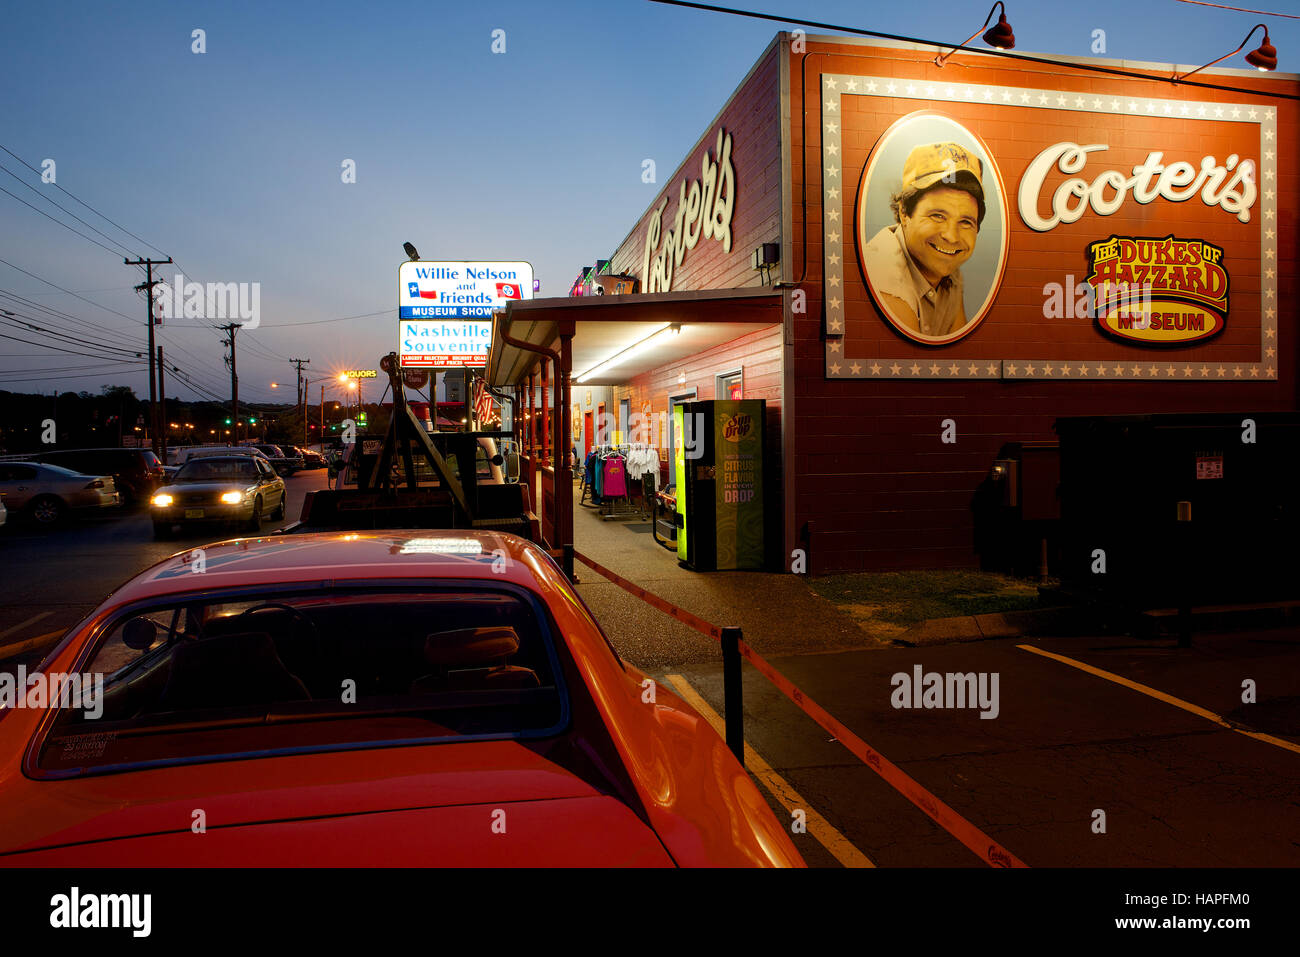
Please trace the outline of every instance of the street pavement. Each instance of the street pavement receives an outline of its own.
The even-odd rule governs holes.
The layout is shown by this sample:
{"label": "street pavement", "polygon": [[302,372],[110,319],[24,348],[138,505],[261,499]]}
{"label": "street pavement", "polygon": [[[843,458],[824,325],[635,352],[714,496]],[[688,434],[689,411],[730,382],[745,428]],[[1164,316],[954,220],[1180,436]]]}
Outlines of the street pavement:
{"label": "street pavement", "polygon": [[[811,866],[986,867],[984,859],[917,806],[942,801],[983,837],[1032,867],[1247,866],[1292,867],[1300,860],[1300,635],[1295,627],[1195,635],[1192,648],[1120,635],[1012,637],[905,647],[873,640],[797,576],[754,573],[699,574],[686,570],[636,522],[608,522],[586,508],[575,514],[577,549],[637,584],[714,624],[742,626],[745,641],[799,689],[922,789],[916,803],[854,755],[747,663],[743,668],[743,711],[749,767],[779,819],[791,823],[795,842]],[[155,543],[147,512],[73,523],[46,533],[16,525],[0,530],[0,648],[36,638],[35,646],[4,660],[4,667],[34,666],[53,643],[123,581],[167,555],[225,536],[217,529]],[[725,713],[719,646],[579,564],[579,591],[621,654],[711,716]],[[903,707],[896,685],[918,667],[923,674],[985,676],[985,707]],[[323,470],[289,477],[289,520],[297,515],[306,492],[326,485]]]}
{"label": "street pavement", "polygon": [[[688,572],[633,522],[609,522],[585,508],[575,516],[576,548],[634,583],[715,625],[741,624],[746,642],[813,701],[991,840],[1031,867],[1294,866],[1300,859],[1300,632],[1295,627],[1196,635],[1189,650],[1168,639],[1146,640],[1125,636],[1016,637],[901,647],[873,641],[793,575]],[[811,865],[985,867],[984,860],[884,780],[746,662],[742,669],[745,741],[766,769],[750,765],[779,818],[793,823],[796,809],[820,823],[793,837]],[[725,713],[720,650],[716,642],[650,607],[584,566],[580,592],[622,655],[675,690],[690,689],[717,714]],[[896,675],[913,676],[918,665],[923,674],[986,676],[997,676],[997,709],[970,707],[895,707]],[[1256,701],[1242,701],[1253,681]]]}
{"label": "street pavement", "polygon": [[[193,527],[165,541],[155,541],[148,510],[124,511],[117,509],[95,518],[75,518],[52,530],[35,529],[12,516],[0,532],[0,649],[25,640],[42,639],[36,647],[4,662],[7,668],[22,662],[30,667],[71,628],[120,585],[149,566],[177,552],[238,534],[220,527]],[[326,487],[326,469],[300,472],[285,479],[288,494],[286,521],[296,520],[307,492]],[[284,523],[266,521],[262,527],[269,532]]]}

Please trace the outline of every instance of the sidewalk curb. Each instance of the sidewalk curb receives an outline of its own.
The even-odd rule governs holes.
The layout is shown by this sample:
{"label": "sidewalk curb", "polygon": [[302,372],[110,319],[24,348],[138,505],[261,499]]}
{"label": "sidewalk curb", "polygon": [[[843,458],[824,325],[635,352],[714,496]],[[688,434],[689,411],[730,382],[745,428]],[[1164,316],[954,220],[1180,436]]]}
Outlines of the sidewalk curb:
{"label": "sidewalk curb", "polygon": [[915,625],[894,639],[896,643],[912,647],[1019,637],[1049,632],[1056,634],[1085,633],[1091,625],[1089,611],[1075,606],[1057,606],[1048,608],[926,620]]}

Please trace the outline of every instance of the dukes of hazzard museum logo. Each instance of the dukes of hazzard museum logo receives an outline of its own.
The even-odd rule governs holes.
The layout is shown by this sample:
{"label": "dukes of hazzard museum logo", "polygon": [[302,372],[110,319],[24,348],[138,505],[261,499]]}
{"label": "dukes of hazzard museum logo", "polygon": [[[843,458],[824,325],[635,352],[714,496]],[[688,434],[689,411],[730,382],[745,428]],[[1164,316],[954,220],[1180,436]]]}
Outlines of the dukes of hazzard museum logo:
{"label": "dukes of hazzard museum logo", "polygon": [[748,435],[752,425],[752,416],[744,413],[738,413],[730,417],[724,425],[723,436],[728,441],[736,443]]}
{"label": "dukes of hazzard museum logo", "polygon": [[1090,270],[1085,280],[1092,286],[1095,302],[1095,319],[1102,332],[1121,339],[1155,346],[1180,346],[1212,337],[1224,331],[1228,309],[1229,277],[1222,263],[1223,249],[1202,240],[1176,238],[1172,235],[1162,238],[1112,236],[1106,240],[1090,243],[1088,253]]}

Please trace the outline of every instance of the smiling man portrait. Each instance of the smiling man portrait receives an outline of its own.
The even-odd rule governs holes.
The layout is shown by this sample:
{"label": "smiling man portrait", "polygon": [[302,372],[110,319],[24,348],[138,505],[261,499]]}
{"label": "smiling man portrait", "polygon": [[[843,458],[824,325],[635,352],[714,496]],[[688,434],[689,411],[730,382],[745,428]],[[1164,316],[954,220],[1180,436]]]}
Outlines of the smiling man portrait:
{"label": "smiling man portrait", "polygon": [[986,211],[981,160],[965,147],[952,141],[918,145],[910,151],[904,165],[901,190],[892,197],[890,207],[896,223],[881,229],[862,250],[863,265],[878,301],[898,326],[919,336],[944,337],[967,325],[960,268],[972,256]]}

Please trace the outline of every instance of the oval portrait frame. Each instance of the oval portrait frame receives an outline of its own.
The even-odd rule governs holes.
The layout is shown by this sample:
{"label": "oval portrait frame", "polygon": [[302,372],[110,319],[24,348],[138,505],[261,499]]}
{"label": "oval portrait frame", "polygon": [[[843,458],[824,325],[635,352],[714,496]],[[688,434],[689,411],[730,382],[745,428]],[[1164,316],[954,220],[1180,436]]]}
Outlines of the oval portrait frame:
{"label": "oval portrait frame", "polygon": [[[978,328],[991,310],[1005,273],[1010,247],[1010,221],[1006,199],[1006,191],[999,167],[985,141],[957,119],[941,111],[921,110],[909,113],[894,121],[875,142],[861,175],[857,193],[854,223],[858,264],[866,287],[874,305],[884,321],[899,334],[919,344],[941,346],[961,340]],[[944,336],[925,336],[905,328],[896,321],[873,286],[864,260],[864,249],[872,237],[865,235],[868,191],[879,160],[893,140],[904,132],[905,128],[921,118],[946,122],[969,141],[965,145],[977,151],[986,171],[983,177],[986,192],[990,182],[995,186],[1001,211],[1002,224],[996,269],[987,292],[975,313],[962,327]],[[924,142],[935,142],[931,133]]]}

